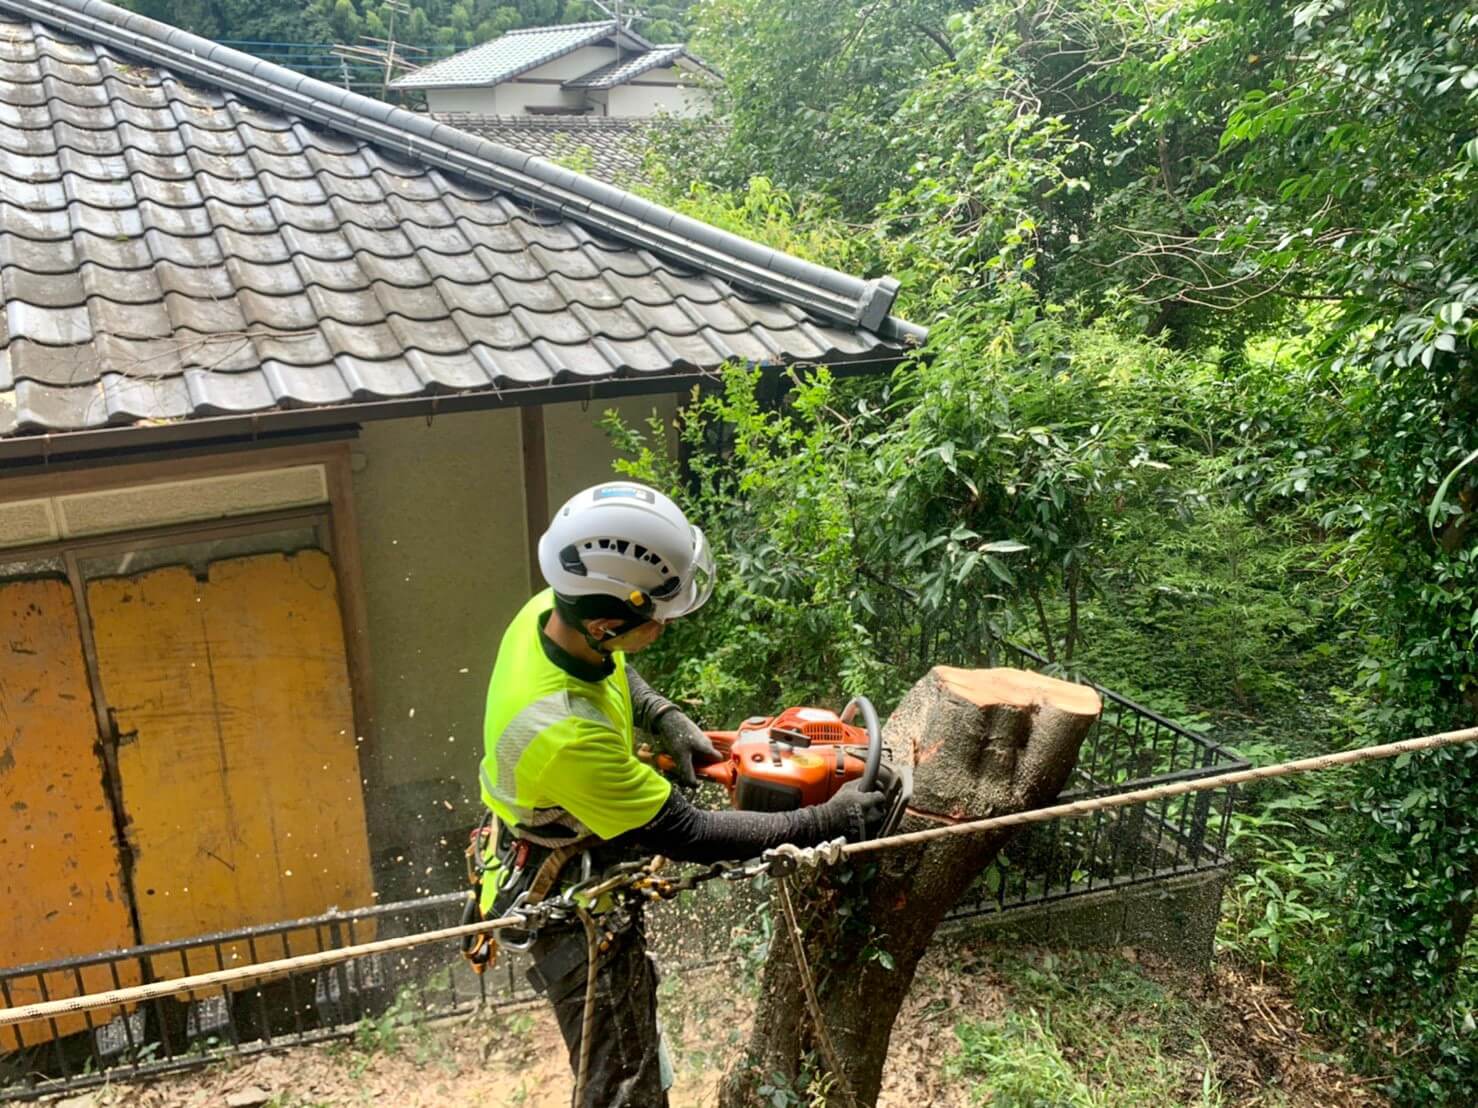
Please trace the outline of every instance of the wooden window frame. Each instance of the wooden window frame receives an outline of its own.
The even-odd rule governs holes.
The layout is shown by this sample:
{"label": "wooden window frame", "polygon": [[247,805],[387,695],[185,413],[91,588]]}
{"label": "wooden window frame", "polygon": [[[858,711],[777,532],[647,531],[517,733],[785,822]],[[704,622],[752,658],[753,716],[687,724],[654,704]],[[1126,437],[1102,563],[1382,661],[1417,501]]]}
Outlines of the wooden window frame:
{"label": "wooden window frame", "polygon": [[327,502],[302,507],[108,533],[0,549],[0,562],[34,557],[61,556],[76,602],[102,743],[106,750],[113,745],[112,726],[100,685],[92,624],[78,561],[79,555],[149,547],[254,533],[312,521],[323,526],[337,579],[356,735],[364,743],[373,742],[375,721],[367,606],[352,489],[351,442],[343,440],[209,454],[197,454],[0,477],[0,503],[244,473],[302,465],[323,465],[327,488]]}

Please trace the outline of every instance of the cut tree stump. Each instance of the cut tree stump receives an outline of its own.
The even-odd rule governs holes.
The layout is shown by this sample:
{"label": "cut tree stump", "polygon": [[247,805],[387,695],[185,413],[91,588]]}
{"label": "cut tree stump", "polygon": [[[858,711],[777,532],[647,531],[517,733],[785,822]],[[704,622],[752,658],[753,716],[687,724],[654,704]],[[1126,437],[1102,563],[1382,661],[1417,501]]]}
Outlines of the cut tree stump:
{"label": "cut tree stump", "polygon": [[[1011,830],[946,838],[867,856],[855,867],[860,875],[876,862],[872,879],[843,882],[828,873],[805,887],[788,878],[804,953],[814,980],[824,1029],[819,1037],[804,998],[803,976],[780,904],[776,906],[775,933],[762,975],[760,1000],[746,1053],[728,1073],[721,1095],[721,1108],[740,1108],[773,1103],[756,1090],[779,1079],[796,1087],[831,1067],[822,1058],[834,1052],[840,1073],[832,1073],[828,1104],[871,1106],[876,1102],[892,1028],[920,960],[942,918],[1010,837]],[[1101,699],[1092,688],[1016,669],[966,670],[940,666],[931,670],[903,699],[883,729],[892,762],[913,766],[913,800],[901,830],[907,831],[1043,806],[1058,795],[1075,765],[1082,741],[1101,711]]]}

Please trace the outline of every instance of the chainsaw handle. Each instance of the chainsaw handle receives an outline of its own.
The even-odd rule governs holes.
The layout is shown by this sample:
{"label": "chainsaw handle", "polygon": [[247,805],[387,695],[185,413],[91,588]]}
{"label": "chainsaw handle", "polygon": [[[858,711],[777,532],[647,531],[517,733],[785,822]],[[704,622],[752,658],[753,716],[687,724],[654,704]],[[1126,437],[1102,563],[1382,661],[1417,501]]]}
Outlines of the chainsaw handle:
{"label": "chainsaw handle", "polygon": [[[702,780],[708,780],[729,788],[732,783],[732,772],[727,759],[716,762],[703,765],[695,765],[694,772]],[[664,775],[670,775],[676,771],[677,764],[671,756],[653,751],[651,747],[644,744],[637,749],[638,758]]]}
{"label": "chainsaw handle", "polygon": [[850,723],[856,715],[861,714],[864,728],[868,736],[868,749],[864,772],[858,783],[859,790],[864,792],[875,791],[882,758],[883,745],[879,718],[873,705],[867,697],[858,695],[848,702],[840,717],[843,723]]}

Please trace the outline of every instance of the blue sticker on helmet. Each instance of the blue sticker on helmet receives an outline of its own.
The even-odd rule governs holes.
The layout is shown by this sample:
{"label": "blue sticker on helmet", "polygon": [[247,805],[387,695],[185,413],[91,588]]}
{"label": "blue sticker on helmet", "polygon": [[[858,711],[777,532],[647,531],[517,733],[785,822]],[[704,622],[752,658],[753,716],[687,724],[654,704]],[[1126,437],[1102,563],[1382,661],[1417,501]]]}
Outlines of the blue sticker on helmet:
{"label": "blue sticker on helmet", "polygon": [[651,503],[655,503],[655,498],[651,490],[643,488],[621,487],[598,487],[593,490],[593,499],[598,501],[613,498],[637,499]]}

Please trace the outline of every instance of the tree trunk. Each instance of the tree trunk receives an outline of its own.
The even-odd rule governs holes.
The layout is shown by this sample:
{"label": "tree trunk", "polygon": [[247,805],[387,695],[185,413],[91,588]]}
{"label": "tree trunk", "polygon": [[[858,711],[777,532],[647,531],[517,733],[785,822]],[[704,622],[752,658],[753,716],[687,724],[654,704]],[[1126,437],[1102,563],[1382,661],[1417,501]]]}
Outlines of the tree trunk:
{"label": "tree trunk", "polygon": [[[943,916],[1007,841],[1010,831],[943,838],[923,845],[879,852],[816,880],[787,879],[803,949],[824,1024],[819,1035],[806,1004],[806,968],[797,961],[781,897],[777,898],[774,936],[763,972],[759,1004],[746,1055],[728,1074],[721,1096],[722,1108],[741,1108],[773,1102],[758,1087],[787,1085],[801,1093],[812,1080],[829,1087],[828,1104],[875,1105],[893,1024],[921,958]],[[1029,672],[1009,669],[971,670],[936,667],[917,683],[889,719],[884,734],[894,762],[913,766],[914,799],[902,826],[904,831],[1042,806],[1058,794],[1070,773],[1085,735],[1102,708],[1093,689]],[[833,1054],[841,1072],[829,1075],[825,1056]]]}

